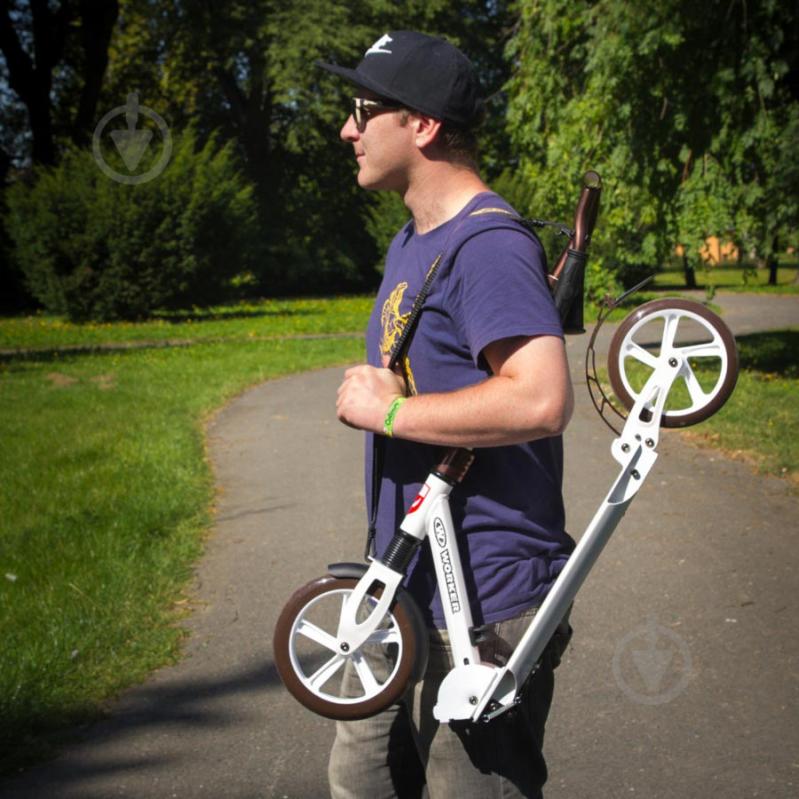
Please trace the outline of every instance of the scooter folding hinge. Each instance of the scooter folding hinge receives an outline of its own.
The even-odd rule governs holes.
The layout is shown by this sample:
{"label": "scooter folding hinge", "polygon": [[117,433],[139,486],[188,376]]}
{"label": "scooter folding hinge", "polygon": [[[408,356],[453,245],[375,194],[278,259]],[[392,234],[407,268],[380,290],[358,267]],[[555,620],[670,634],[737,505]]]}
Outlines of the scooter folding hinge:
{"label": "scooter folding hinge", "polygon": [[522,697],[518,694],[509,704],[502,704],[495,700],[491,700],[478,718],[479,723],[488,723],[499,716],[511,711],[521,703]]}

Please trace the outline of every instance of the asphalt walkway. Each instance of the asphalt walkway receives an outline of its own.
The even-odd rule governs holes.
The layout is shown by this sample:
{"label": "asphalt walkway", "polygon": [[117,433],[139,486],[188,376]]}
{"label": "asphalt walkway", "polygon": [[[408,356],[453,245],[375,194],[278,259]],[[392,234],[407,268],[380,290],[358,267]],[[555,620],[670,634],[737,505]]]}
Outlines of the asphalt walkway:
{"label": "asphalt walkway", "polygon": [[[551,776],[546,799],[793,797],[799,795],[799,629],[797,619],[799,498],[785,481],[756,475],[747,465],[686,443],[677,432],[666,431],[661,440],[658,463],[581,592],[573,614],[575,639],[560,669],[546,746]],[[296,586],[323,573],[327,562],[360,559],[365,525],[362,495],[362,437],[336,422],[333,402],[342,371],[335,368],[266,383],[240,396],[213,419],[207,436],[218,485],[216,525],[196,574],[196,603],[184,660],[123,695],[105,720],[82,731],[57,759],[0,786],[0,796],[18,799],[136,797],[314,799],[326,796],[326,761],[333,724],[304,710],[282,689],[271,660],[271,634],[279,609]],[[566,436],[566,496],[570,528],[578,538],[617,472],[609,451],[612,435],[590,407],[582,374],[585,336],[568,340],[579,406]],[[735,334],[799,324],[799,297],[720,295],[715,298]]]}

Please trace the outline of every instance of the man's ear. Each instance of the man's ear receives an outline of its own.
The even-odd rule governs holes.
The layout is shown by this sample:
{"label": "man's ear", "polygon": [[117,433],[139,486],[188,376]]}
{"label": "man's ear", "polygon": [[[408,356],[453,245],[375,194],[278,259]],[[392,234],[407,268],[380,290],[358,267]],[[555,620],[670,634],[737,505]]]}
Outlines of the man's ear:
{"label": "man's ear", "polygon": [[442,121],[423,114],[414,113],[413,117],[415,124],[415,141],[418,148],[423,149],[431,145],[437,138],[441,129]]}

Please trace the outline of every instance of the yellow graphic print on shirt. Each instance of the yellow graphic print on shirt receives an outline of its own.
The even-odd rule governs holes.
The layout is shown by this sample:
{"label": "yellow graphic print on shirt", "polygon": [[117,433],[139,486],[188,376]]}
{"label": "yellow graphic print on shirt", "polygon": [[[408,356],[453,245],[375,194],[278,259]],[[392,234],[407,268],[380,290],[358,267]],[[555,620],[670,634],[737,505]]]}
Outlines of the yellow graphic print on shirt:
{"label": "yellow graphic print on shirt", "polygon": [[[400,309],[404,294],[408,287],[407,282],[401,282],[394,289],[384,303],[381,314],[382,335],[380,345],[380,353],[385,356],[390,356],[404,329],[410,316],[410,312],[401,315]],[[406,381],[411,394],[417,394],[415,383],[410,365],[409,358],[406,356],[402,365]]]}

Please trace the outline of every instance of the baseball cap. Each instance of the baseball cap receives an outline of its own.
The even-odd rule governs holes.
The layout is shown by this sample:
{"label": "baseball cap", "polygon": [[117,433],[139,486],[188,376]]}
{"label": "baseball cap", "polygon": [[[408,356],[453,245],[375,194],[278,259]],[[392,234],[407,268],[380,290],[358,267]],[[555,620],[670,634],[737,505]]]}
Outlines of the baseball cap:
{"label": "baseball cap", "polygon": [[341,77],[386,99],[397,101],[405,106],[430,116],[462,126],[468,126],[480,120],[483,105],[480,87],[473,65],[461,51],[445,40],[410,31],[392,31],[380,37],[366,52],[361,62],[353,69],[319,61],[317,65]]}

